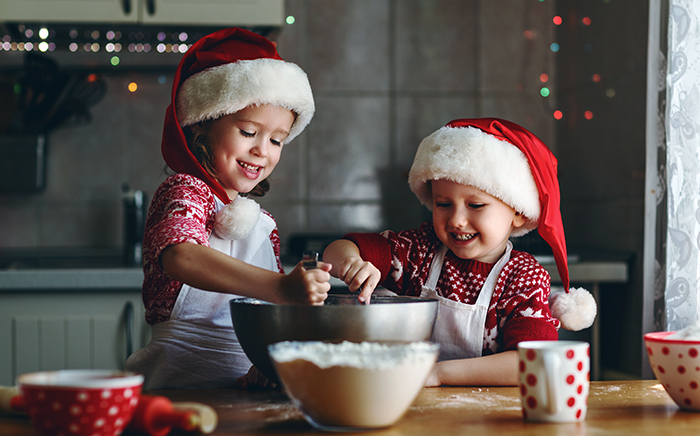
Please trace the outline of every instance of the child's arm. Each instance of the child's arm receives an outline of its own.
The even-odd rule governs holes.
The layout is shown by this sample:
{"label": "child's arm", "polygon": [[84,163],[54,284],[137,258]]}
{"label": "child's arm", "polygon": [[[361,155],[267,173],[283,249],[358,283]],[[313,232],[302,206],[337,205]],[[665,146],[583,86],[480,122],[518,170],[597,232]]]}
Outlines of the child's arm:
{"label": "child's arm", "polygon": [[311,304],[322,305],[330,289],[329,276],[330,265],[322,262],[318,263],[317,269],[307,270],[301,266],[301,262],[287,275],[257,267],[221,253],[209,247],[193,243],[180,243],[164,249],[161,256],[161,263],[164,271],[174,279],[197,288],[218,292],[235,294],[260,299],[274,303]]}
{"label": "child's arm", "polygon": [[517,386],[519,382],[518,364],[519,358],[517,350],[510,350],[504,352],[486,356],[467,359],[446,360],[437,363],[426,381],[426,386],[438,386],[442,385],[459,386]]}
{"label": "child's arm", "polygon": [[352,241],[340,239],[333,242],[324,250],[323,256],[323,260],[333,265],[330,271],[332,275],[342,280],[348,285],[351,293],[361,289],[358,299],[362,301],[368,300],[381,279],[380,271],[371,263],[362,259],[359,249]]}

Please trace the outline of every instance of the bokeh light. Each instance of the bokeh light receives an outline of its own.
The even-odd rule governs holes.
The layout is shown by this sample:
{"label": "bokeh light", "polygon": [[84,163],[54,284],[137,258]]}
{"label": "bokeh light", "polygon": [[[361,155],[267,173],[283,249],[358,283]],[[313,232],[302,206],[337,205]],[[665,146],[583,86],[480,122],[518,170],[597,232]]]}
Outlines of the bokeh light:
{"label": "bokeh light", "polygon": [[589,17],[584,17],[582,20],[583,24],[587,26],[589,26],[591,23],[591,18]]}
{"label": "bokeh light", "polygon": [[554,110],[553,116],[555,119],[560,120],[563,118],[563,114],[562,111],[558,110],[556,110],[555,112]]}
{"label": "bokeh light", "polygon": [[546,73],[542,73],[539,78],[542,83],[544,83],[548,82],[549,78],[549,77]]}
{"label": "bokeh light", "polygon": [[542,89],[541,87],[540,93],[542,97],[547,97],[550,95],[550,91],[549,88],[545,87],[543,87]]}
{"label": "bokeh light", "polygon": [[558,43],[552,43],[550,46],[551,51],[556,53],[557,52],[558,52],[560,48]]}
{"label": "bokeh light", "polygon": [[556,25],[561,25],[563,21],[561,17],[560,16],[557,16],[553,17],[553,23]]}
{"label": "bokeh light", "polygon": [[592,77],[593,82],[598,83],[600,83],[602,79],[601,75],[596,73]]}
{"label": "bokeh light", "polygon": [[587,120],[591,120],[593,117],[593,112],[591,111],[585,111],[584,116]]}
{"label": "bokeh light", "polygon": [[137,90],[138,86],[135,82],[130,82],[128,86],[128,90],[133,93],[134,92]]}
{"label": "bokeh light", "polygon": [[286,17],[286,23],[290,25],[295,23],[295,17],[291,15],[290,15]]}

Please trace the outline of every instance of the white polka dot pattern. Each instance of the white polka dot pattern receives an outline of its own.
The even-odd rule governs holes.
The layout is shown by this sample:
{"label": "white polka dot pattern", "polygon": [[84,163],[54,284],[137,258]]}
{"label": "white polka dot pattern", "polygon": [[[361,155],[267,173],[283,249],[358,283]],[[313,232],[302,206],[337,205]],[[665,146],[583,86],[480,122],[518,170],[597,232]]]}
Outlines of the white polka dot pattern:
{"label": "white polka dot pattern", "polygon": [[102,389],[56,387],[47,386],[24,386],[21,391],[27,405],[27,411],[36,430],[43,436],[119,436],[131,419],[138,402],[141,390],[140,386],[134,387]]}

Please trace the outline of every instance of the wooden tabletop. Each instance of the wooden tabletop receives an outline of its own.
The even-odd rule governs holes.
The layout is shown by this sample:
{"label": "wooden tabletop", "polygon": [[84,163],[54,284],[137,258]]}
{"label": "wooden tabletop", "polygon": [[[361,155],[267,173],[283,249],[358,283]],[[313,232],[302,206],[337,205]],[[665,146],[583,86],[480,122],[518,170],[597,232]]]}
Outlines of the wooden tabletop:
{"label": "wooden tabletop", "polygon": [[[588,413],[585,422],[568,424],[526,423],[522,419],[518,388],[424,388],[403,418],[395,425],[387,429],[361,432],[365,436],[435,435],[448,434],[495,435],[579,436],[634,435],[644,434],[681,436],[700,434],[700,412],[684,412],[676,406],[656,380],[643,381],[591,382]],[[309,425],[282,391],[195,390],[191,391],[174,391],[152,391],[147,393],[167,396],[174,401],[194,401],[209,404],[217,410],[220,422],[213,435],[267,435],[294,435],[299,436],[324,434]],[[37,436],[27,419],[23,417],[0,416],[0,436]]]}

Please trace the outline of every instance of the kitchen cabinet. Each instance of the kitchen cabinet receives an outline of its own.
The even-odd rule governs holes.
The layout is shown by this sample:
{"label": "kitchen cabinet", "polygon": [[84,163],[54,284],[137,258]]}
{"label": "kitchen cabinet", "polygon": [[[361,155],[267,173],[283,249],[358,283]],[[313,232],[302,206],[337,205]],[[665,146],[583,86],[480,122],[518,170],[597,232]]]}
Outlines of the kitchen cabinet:
{"label": "kitchen cabinet", "polygon": [[121,369],[128,355],[129,349],[134,350],[144,346],[150,339],[150,328],[145,321],[140,288],[127,289],[34,289],[0,290],[0,385],[13,385],[17,375],[31,371],[66,369]]}
{"label": "kitchen cabinet", "polygon": [[270,26],[281,26],[284,20],[284,0],[201,0],[194,2],[187,0],[9,0],[0,0],[0,17],[5,21],[34,22],[44,22],[138,24],[182,25],[203,26],[209,25]]}

